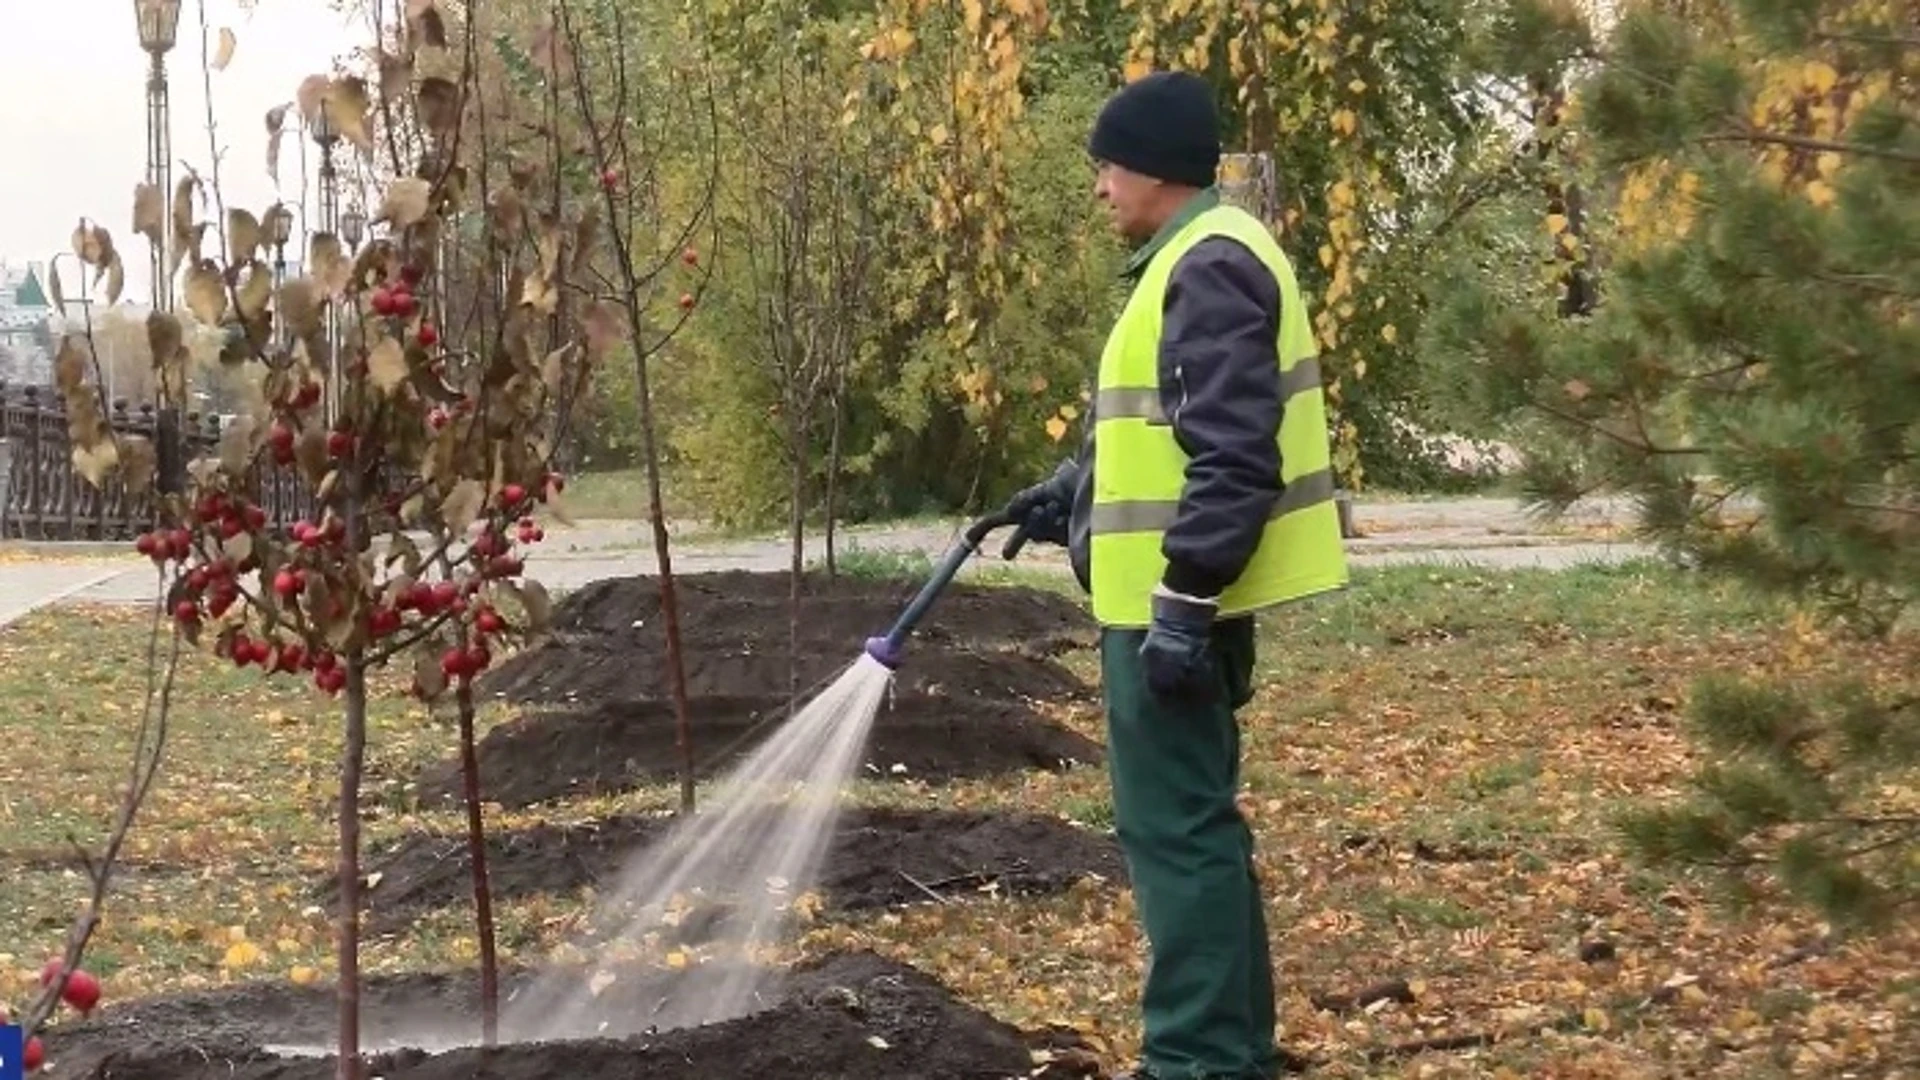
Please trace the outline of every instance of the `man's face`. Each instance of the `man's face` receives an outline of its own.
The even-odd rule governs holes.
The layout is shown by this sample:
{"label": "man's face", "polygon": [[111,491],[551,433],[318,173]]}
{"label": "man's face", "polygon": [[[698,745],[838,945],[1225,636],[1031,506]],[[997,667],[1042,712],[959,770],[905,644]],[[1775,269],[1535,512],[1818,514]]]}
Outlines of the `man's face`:
{"label": "man's face", "polygon": [[1107,205],[1112,225],[1126,239],[1138,243],[1151,238],[1157,230],[1157,223],[1153,221],[1154,208],[1159,204],[1160,185],[1156,180],[1110,162],[1096,161],[1095,196]]}

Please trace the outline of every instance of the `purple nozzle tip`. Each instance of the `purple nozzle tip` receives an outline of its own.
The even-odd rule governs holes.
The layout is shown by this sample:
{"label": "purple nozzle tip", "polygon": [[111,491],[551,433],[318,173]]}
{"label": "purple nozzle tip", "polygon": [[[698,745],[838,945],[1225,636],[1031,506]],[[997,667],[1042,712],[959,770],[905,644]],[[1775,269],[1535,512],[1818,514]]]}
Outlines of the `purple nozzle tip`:
{"label": "purple nozzle tip", "polygon": [[869,637],[865,643],[865,653],[890,670],[897,670],[902,659],[902,651],[883,636]]}

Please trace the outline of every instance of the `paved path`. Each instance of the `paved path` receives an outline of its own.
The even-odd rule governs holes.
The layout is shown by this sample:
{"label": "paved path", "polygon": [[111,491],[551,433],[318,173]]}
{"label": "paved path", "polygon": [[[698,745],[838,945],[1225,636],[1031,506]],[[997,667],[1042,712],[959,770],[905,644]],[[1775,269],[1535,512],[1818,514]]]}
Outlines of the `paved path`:
{"label": "paved path", "polygon": [[[40,561],[0,563],[0,628],[40,607],[84,596],[92,590],[111,586],[129,571],[128,561],[87,560],[67,562]],[[150,584],[143,591],[150,594],[153,590]]]}
{"label": "paved path", "polygon": [[[1358,505],[1355,516],[1364,537],[1349,542],[1354,566],[1418,563],[1556,569],[1592,562],[1616,562],[1650,555],[1646,546],[1594,538],[1625,524],[1631,507],[1621,499],[1584,504],[1561,523],[1545,530],[1510,500],[1477,498]],[[144,604],[153,602],[157,578],[148,562],[130,554],[124,557],[0,563],[0,627],[40,607],[61,603]],[[528,573],[554,591],[573,590],[600,579],[655,572],[649,528],[641,522],[587,521],[570,528],[552,527],[547,541],[528,556]],[[789,544],[779,536],[723,541],[689,536],[673,547],[675,571],[689,573],[724,570],[777,571],[789,566]],[[937,523],[842,530],[839,551],[938,556],[956,540],[957,523]],[[1057,549],[1029,549],[1015,565],[1065,573],[1064,555]],[[822,537],[810,536],[805,557],[811,562],[825,557]],[[997,546],[990,546],[968,571],[999,564]],[[59,552],[59,545],[38,545],[38,554]]]}

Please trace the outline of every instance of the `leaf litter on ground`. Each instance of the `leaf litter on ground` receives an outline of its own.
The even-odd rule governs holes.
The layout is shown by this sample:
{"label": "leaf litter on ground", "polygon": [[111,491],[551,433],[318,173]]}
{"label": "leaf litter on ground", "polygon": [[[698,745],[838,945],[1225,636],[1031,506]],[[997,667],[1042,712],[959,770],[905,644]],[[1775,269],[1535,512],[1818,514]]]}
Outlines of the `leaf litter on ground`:
{"label": "leaf litter on ground", "polygon": [[[1713,665],[1808,677],[1844,670],[1891,682],[1920,669],[1920,648],[1910,636],[1876,648],[1840,642],[1732,590],[1654,567],[1548,573],[1410,569],[1366,573],[1349,595],[1266,621],[1261,692],[1246,714],[1243,806],[1257,836],[1288,1048],[1319,1060],[1323,1076],[1828,1076],[1845,1066],[1876,1076],[1915,1056],[1920,933],[1909,925],[1870,943],[1829,939],[1829,928],[1765,892],[1741,911],[1726,907],[1707,877],[1646,869],[1625,857],[1610,822],[1627,801],[1680,793],[1697,754],[1681,723],[1691,677]],[[330,773],[339,737],[326,702],[194,656],[176,694],[179,738],[93,955],[114,997],[263,977],[310,981],[330,968],[330,926],[303,883],[330,864]],[[0,735],[40,751],[3,761],[0,922],[23,931],[0,945],[0,1001],[23,999],[83,880],[60,859],[68,829],[87,842],[109,819],[120,752],[144,686],[145,612],[42,611],[0,635]],[[792,955],[863,946],[920,966],[1003,1019],[1026,1027],[1058,1022],[1090,1034],[1120,1062],[1138,1049],[1134,1002],[1144,955],[1129,892],[1089,880],[1060,895],[1022,900],[992,896],[809,922]],[[456,833],[458,812],[415,810],[404,779],[452,748],[451,727],[428,716],[397,681],[376,691],[369,799],[369,844],[425,826]],[[861,782],[852,797],[863,803],[1052,812],[1099,830],[1112,824],[1105,773],[1097,767],[938,784]],[[472,964],[476,951],[468,912],[453,908],[367,943],[369,971]],[[503,961],[533,961],[579,927],[584,897],[539,894],[500,905]],[[664,787],[490,815],[490,828],[670,807]],[[1099,739],[1097,708],[1063,708],[1062,722]]]}

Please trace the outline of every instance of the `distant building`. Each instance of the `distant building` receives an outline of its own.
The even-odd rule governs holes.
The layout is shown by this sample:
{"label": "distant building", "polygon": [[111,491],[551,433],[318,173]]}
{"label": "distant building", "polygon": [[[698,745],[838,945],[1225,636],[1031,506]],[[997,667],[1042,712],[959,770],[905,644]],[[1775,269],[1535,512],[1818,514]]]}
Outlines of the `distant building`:
{"label": "distant building", "polygon": [[19,265],[0,261],[0,379],[15,385],[50,385],[52,381],[53,338],[50,322],[56,313],[45,284],[47,270],[45,263],[35,262]]}

